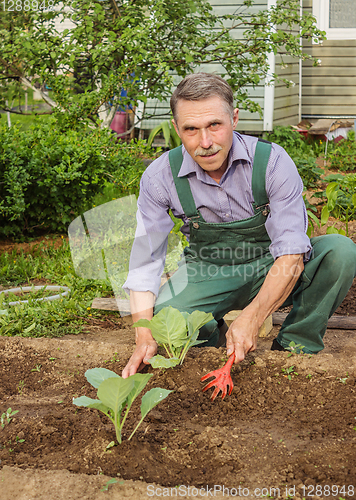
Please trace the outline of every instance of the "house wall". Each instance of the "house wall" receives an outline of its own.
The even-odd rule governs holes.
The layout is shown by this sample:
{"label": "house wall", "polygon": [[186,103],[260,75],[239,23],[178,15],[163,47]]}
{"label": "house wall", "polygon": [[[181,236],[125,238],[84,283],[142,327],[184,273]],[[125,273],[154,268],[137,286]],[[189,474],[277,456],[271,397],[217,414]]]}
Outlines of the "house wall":
{"label": "house wall", "polygon": [[[311,44],[304,44],[304,49],[307,53],[320,60],[320,65],[313,67],[312,61],[303,61],[302,82],[302,115],[307,116],[314,115],[318,116],[343,117],[351,116],[356,117],[356,40],[325,40],[321,45]],[[310,12],[312,11],[312,0],[304,0],[304,8]]]}
{"label": "house wall", "polygon": [[274,116],[273,125],[288,125],[297,124],[299,120],[299,61],[289,56],[278,54],[276,58],[276,72],[280,78],[284,78],[292,82],[288,88],[284,82],[277,82],[275,85]]}
{"label": "house wall", "polygon": [[[253,7],[248,9],[243,4],[243,0],[209,0],[216,14],[221,15],[234,13],[238,11],[243,12],[257,13],[267,7],[267,0],[257,0]],[[144,129],[152,129],[162,121],[169,118],[169,114],[170,110],[168,101],[161,103],[155,100],[148,100],[146,107],[146,111],[155,115],[164,115],[162,116],[156,116],[152,119],[143,121],[141,127]],[[263,131],[263,118],[257,113],[252,113],[241,109],[239,116],[239,122],[237,126],[237,130],[243,132],[257,133]],[[263,110],[264,106],[264,85],[260,85],[255,88],[249,88],[248,91],[251,98],[257,102]],[[216,72],[220,73],[221,69],[218,64],[212,64],[208,65],[203,65],[199,70],[211,73]],[[243,38],[243,29],[237,29],[232,31],[234,37],[239,38]]]}

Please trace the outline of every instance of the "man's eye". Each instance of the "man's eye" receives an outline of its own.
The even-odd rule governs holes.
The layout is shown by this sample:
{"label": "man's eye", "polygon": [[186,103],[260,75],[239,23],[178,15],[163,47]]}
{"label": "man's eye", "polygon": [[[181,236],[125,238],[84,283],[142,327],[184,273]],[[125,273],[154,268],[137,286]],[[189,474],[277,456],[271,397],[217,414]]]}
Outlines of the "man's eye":
{"label": "man's eye", "polygon": [[219,124],[216,122],[215,122],[210,125],[212,128],[216,128]]}

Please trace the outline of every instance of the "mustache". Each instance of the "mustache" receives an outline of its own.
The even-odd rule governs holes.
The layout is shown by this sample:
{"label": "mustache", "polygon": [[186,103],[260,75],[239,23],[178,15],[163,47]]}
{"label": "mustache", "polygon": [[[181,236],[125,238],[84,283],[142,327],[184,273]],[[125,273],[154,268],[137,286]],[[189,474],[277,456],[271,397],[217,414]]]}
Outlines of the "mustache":
{"label": "mustache", "polygon": [[210,156],[220,151],[223,148],[220,146],[211,146],[211,147],[206,149],[204,148],[197,148],[195,151],[194,156],[202,156],[200,157]]}

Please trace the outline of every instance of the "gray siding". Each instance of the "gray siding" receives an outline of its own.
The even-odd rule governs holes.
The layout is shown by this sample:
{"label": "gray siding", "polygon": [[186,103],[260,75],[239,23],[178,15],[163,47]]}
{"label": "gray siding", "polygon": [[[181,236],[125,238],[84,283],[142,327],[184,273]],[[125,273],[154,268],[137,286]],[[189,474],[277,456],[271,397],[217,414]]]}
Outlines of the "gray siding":
{"label": "gray siding", "polygon": [[299,116],[299,61],[290,57],[283,57],[283,62],[280,54],[276,58],[276,72],[279,77],[290,80],[294,84],[288,87],[282,82],[277,82],[275,88],[274,111],[274,116],[273,125],[284,125],[297,124]]}
{"label": "gray siding", "polygon": [[[304,45],[305,51],[314,57],[321,60],[320,66],[313,67],[312,62],[308,61],[303,61],[302,98],[302,115],[341,116],[356,116],[356,40],[325,40],[322,45]],[[304,0],[304,5],[307,10],[311,11],[312,5],[311,0]]]}

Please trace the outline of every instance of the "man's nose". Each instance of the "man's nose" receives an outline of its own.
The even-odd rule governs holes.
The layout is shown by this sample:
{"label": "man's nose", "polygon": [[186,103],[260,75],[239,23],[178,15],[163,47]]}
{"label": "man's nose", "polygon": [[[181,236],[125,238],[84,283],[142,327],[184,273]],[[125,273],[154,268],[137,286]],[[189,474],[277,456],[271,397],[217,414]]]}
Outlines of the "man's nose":
{"label": "man's nose", "polygon": [[205,149],[206,149],[210,148],[213,144],[213,141],[210,133],[209,130],[205,129],[202,129],[201,132],[200,142],[200,146]]}

